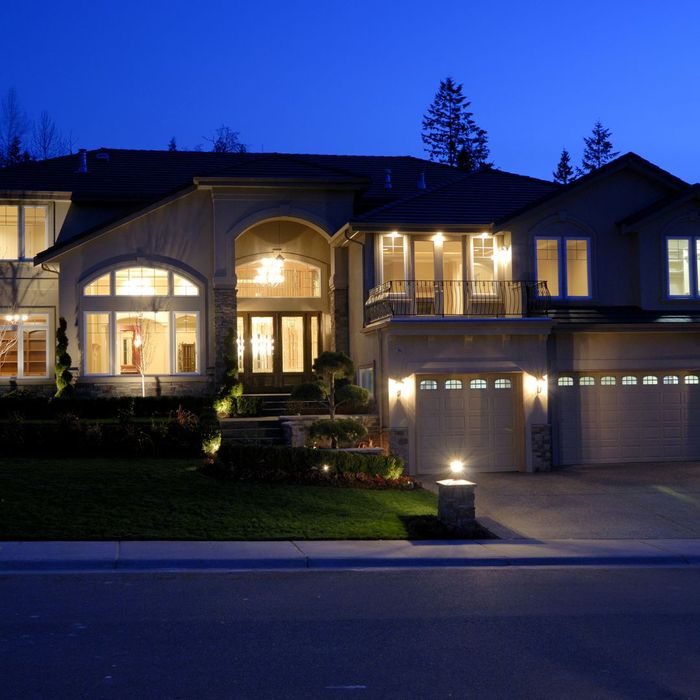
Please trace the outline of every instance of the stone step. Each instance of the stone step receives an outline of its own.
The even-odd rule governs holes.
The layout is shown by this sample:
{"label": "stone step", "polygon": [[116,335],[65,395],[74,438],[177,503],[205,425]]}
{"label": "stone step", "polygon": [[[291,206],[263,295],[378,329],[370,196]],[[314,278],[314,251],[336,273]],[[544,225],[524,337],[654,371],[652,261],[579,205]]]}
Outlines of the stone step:
{"label": "stone step", "polygon": [[222,441],[235,444],[269,445],[278,444],[284,444],[284,438],[280,422],[275,418],[235,418],[221,420]]}

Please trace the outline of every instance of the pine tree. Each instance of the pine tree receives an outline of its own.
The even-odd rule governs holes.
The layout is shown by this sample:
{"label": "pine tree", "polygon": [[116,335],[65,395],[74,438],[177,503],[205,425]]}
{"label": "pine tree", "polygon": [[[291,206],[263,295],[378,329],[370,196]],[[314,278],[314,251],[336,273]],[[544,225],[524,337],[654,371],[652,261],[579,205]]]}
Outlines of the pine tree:
{"label": "pine tree", "polygon": [[487,132],[477,126],[473,118],[473,113],[467,110],[471,103],[464,97],[462,84],[456,84],[451,77],[447,77],[444,81],[440,81],[440,86],[422,121],[422,140],[431,160],[444,163],[470,171],[490,165],[487,161],[489,153]]}
{"label": "pine tree", "polygon": [[594,126],[590,137],[584,137],[584,142],[585,146],[582,161],[582,168],[584,172],[591,172],[599,168],[619,155],[619,152],[613,151],[613,146],[610,139],[611,135],[611,131],[603,127],[599,119]]}
{"label": "pine tree", "polygon": [[566,148],[563,148],[561,154],[556,170],[552,173],[554,181],[563,184],[567,184],[573,181],[576,177],[575,173],[570,160],[570,155]]}
{"label": "pine tree", "polygon": [[178,150],[177,147],[176,138],[173,136],[170,140],[168,144],[168,151],[173,152]]}

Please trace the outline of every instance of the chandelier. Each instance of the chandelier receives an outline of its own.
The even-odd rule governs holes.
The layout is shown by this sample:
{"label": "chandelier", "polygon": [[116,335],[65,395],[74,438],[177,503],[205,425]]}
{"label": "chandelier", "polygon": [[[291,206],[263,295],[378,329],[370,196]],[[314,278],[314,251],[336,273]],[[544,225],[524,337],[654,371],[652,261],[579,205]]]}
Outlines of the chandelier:
{"label": "chandelier", "polygon": [[280,248],[276,248],[271,252],[278,254],[273,257],[268,257],[261,259],[254,281],[257,284],[275,286],[283,283],[285,279],[283,274],[284,262],[284,257],[282,256]]}

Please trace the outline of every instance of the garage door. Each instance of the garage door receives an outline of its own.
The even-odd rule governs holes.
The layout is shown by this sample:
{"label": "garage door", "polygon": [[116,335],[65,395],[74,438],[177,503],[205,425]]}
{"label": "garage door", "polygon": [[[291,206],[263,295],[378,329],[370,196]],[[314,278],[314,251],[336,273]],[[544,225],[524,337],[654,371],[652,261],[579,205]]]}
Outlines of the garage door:
{"label": "garage door", "polygon": [[433,375],[417,377],[416,407],[417,411],[417,464],[419,473],[447,474],[449,462],[456,458],[464,460],[471,471],[503,471],[517,469],[518,442],[516,426],[516,399],[520,394],[519,374],[469,374],[465,375]]}
{"label": "garage door", "polygon": [[558,377],[555,397],[555,412],[557,416],[560,462],[564,464],[700,459],[700,373],[686,372],[650,372],[639,373],[595,373],[562,375]]}

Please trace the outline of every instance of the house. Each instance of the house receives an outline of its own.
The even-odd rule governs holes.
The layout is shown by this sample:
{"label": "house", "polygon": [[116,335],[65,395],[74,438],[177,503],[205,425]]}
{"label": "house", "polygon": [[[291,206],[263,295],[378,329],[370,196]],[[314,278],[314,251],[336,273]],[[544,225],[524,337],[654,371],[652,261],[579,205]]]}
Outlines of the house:
{"label": "house", "polygon": [[475,470],[537,470],[560,464],[700,459],[700,190],[630,152],[568,186],[495,170],[467,173],[412,157],[397,157],[137,151],[104,148],[0,171],[0,309],[0,378],[6,387],[51,389],[56,320],[66,317],[79,392],[90,395],[139,394],[143,374],[149,393],[190,394],[211,392],[223,368],[226,334],[235,327],[239,367],[247,392],[279,392],[310,377],[313,358],[324,349],[344,350],[356,361],[357,381],[374,395],[381,424],[393,451],[405,457],[411,473],[441,473],[456,456]]}

